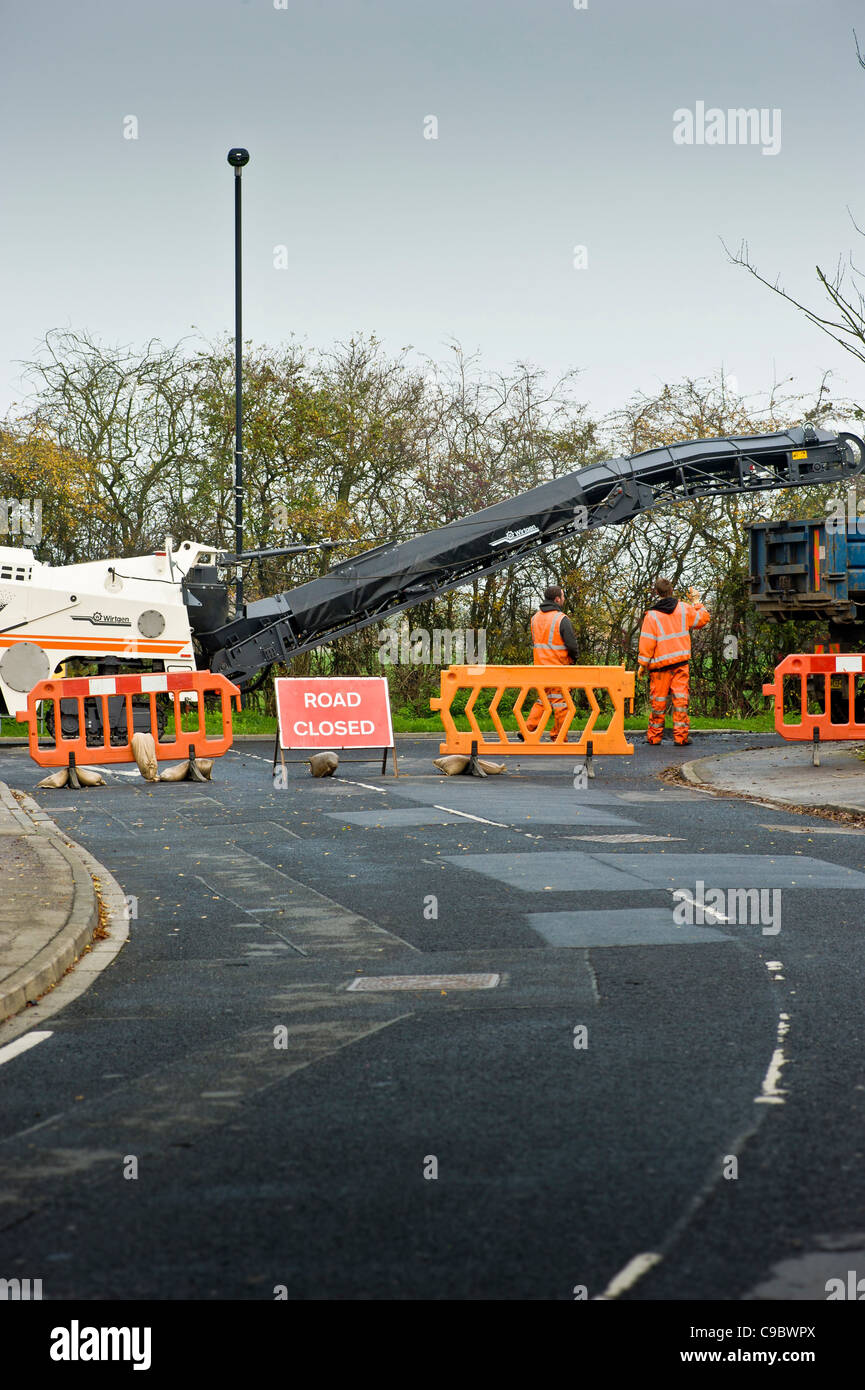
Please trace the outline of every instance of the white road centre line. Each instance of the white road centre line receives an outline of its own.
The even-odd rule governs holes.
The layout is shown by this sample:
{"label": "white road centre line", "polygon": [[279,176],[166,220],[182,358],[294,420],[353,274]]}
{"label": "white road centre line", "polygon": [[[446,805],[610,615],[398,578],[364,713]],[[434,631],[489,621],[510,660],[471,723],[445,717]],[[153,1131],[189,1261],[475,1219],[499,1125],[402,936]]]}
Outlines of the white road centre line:
{"label": "white road centre line", "polygon": [[34,1031],[23,1035],[12,1042],[0,1048],[0,1065],[11,1060],[16,1056],[27,1051],[34,1046],[53,1035],[51,1031]]}
{"label": "white road centre line", "polygon": [[658,1253],[646,1252],[634,1256],[628,1263],[610,1282],[602,1294],[597,1296],[591,1301],[601,1301],[614,1299],[634,1285],[641,1277],[662,1260],[662,1256]]}
{"label": "white road centre line", "polygon": [[[357,786],[383,794],[387,794],[388,788],[384,788],[342,777],[338,781]],[[362,759],[357,761],[366,761]]]}
{"label": "white road centre line", "polygon": [[485,824],[502,828],[513,828],[505,823],[496,822],[451,808],[444,806],[434,805],[434,809],[438,809],[445,812]]}
{"label": "white road centre line", "polygon": [[683,841],[685,837],[676,837],[668,835],[656,835],[636,833],[627,833],[623,834],[573,835],[561,837],[562,839],[588,841],[613,844],[620,843],[638,843]]}
{"label": "white road centre line", "polygon": [[790,1028],[789,1015],[785,1013],[780,1013],[777,1036],[777,1045],[774,1051],[765,1077],[763,1081],[760,1095],[755,1098],[755,1103],[774,1104],[784,1104],[785,1091],[778,1086],[781,1070],[788,1060],[784,1055],[782,1043]]}

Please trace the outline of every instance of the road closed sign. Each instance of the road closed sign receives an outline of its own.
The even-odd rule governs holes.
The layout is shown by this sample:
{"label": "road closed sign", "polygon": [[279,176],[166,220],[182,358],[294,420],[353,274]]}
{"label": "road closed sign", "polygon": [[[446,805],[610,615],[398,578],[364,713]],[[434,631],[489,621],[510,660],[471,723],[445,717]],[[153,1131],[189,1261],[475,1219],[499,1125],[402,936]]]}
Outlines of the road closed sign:
{"label": "road closed sign", "polygon": [[276,678],[275,684],[280,743],[282,749],[335,748],[357,749],[368,748],[391,748],[394,744],[387,679],[383,677],[343,677],[323,678]]}

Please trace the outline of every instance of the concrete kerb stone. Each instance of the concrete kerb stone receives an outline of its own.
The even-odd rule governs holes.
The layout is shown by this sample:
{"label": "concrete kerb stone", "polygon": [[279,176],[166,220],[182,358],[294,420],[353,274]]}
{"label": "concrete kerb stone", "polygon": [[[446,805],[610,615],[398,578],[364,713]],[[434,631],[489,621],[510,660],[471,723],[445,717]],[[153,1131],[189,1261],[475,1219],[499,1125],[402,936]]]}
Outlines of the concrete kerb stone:
{"label": "concrete kerb stone", "polygon": [[[0,983],[0,1036],[4,1042],[61,1008],[91,983],[95,972],[104,968],[118,953],[129,937],[129,916],[125,894],[108,870],[81,846],[70,840],[30,796],[20,793],[20,803],[5,783],[0,782],[0,802],[50,871],[53,854],[63,859],[70,868],[73,886],[71,907],[65,925],[26,963]],[[105,910],[106,937],[93,942],[93,934],[100,922],[100,899]],[[66,973],[73,964],[77,966],[70,976]],[[25,1018],[16,1017],[25,1009]]]}

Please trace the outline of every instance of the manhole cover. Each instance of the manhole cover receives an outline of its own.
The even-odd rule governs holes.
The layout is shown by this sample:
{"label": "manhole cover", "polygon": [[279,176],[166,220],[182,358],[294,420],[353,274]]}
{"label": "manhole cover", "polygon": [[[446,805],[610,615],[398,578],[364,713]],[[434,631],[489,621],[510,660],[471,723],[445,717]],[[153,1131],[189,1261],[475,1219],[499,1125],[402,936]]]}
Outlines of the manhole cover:
{"label": "manhole cover", "polygon": [[488,974],[477,973],[473,974],[438,975],[431,976],[421,975],[385,976],[378,977],[370,976],[357,977],[348,987],[349,991],[361,992],[378,991],[419,990],[462,990],[485,989],[496,987],[500,981],[500,975],[492,973]]}

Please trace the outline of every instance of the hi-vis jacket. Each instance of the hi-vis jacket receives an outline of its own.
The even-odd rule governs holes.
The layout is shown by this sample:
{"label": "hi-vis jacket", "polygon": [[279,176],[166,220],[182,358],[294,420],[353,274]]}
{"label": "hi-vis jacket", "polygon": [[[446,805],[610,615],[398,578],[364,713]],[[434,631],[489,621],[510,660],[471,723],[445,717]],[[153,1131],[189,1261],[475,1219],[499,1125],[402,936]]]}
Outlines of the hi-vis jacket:
{"label": "hi-vis jacket", "polygon": [[679,601],[669,614],[654,607],[646,612],[640,636],[638,661],[641,666],[651,669],[657,669],[689,661],[691,654],[690,630],[698,630],[710,622],[710,614],[701,602],[693,604]]}
{"label": "hi-vis jacket", "polygon": [[576,640],[570,620],[557,605],[545,603],[532,617],[531,626],[534,664],[553,665],[570,665],[576,661],[577,647]]}

